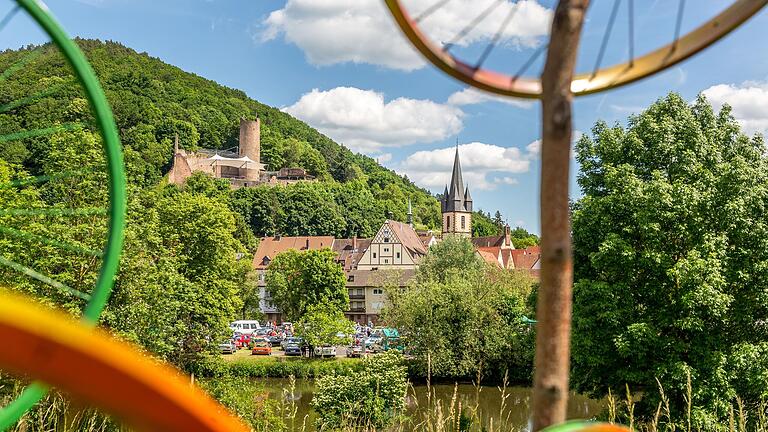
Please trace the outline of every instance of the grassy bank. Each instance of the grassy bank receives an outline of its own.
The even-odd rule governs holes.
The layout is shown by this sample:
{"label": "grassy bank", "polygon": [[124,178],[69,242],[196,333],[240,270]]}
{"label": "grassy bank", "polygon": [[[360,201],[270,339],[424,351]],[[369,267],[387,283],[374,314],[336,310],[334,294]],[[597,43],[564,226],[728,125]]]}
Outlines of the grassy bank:
{"label": "grassy bank", "polygon": [[333,359],[319,359],[248,356],[242,355],[240,356],[213,356],[199,362],[192,367],[192,372],[199,377],[209,377],[213,378],[231,376],[249,378],[287,378],[292,376],[298,378],[315,378],[329,374],[346,375],[362,370],[362,362],[358,359],[339,358]]}

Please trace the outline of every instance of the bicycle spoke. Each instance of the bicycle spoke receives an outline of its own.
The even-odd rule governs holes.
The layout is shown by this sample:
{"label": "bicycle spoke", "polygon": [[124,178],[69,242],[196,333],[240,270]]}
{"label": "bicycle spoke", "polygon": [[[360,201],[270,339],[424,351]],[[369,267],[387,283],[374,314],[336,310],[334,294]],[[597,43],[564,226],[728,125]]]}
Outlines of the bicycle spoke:
{"label": "bicycle spoke", "polygon": [[685,6],[685,0],[679,0],[678,14],[677,14],[675,30],[674,37],[671,50],[674,51],[677,47],[678,42],[682,24],[683,14]]}
{"label": "bicycle spoke", "polygon": [[20,11],[20,7],[19,5],[15,5],[3,18],[0,22],[0,31],[2,31],[19,11]]}
{"label": "bicycle spoke", "polygon": [[36,49],[27,54],[15,63],[6,69],[0,76],[0,82],[2,82],[8,78],[14,73],[36,58],[41,53],[41,49]]}
{"label": "bicycle spoke", "polygon": [[8,267],[18,272],[37,280],[55,288],[85,300],[90,300],[91,296],[87,294],[66,285],[32,269],[23,265],[7,259],[0,255],[0,265]]}
{"label": "bicycle spoke", "polygon": [[414,22],[417,23],[426,18],[452,0],[441,0],[429,7],[420,14],[414,18]]}
{"label": "bicycle spoke", "polygon": [[0,226],[0,234],[4,234],[32,242],[36,242],[77,253],[100,258],[104,255],[101,251],[89,249],[76,244],[58,240],[24,231],[17,230],[12,228]]}
{"label": "bicycle spoke", "polygon": [[447,52],[457,43],[462,39],[470,32],[483,20],[492,12],[507,0],[497,0],[492,3],[479,15],[474,19],[458,33],[454,37],[451,41],[443,46],[443,50]]}
{"label": "bicycle spoke", "polygon": [[63,125],[47,128],[36,129],[23,131],[5,135],[0,135],[0,143],[2,143],[24,139],[28,138],[44,136],[54,134],[59,132],[79,129],[83,127],[78,124],[63,124]]}
{"label": "bicycle spoke", "polygon": [[602,61],[612,30],[614,24],[616,19],[621,0],[614,0],[614,5],[604,34],[593,71],[591,79],[596,75]]}
{"label": "bicycle spoke", "polygon": [[79,176],[88,173],[95,173],[104,174],[95,170],[92,168],[82,168],[84,169],[67,171],[49,175],[44,175],[23,179],[16,180],[6,183],[0,185],[0,190],[10,188],[21,187],[36,184],[40,184],[50,182],[56,180]]}
{"label": "bicycle spoke", "polygon": [[524,74],[527,70],[535,61],[546,49],[548,46],[548,44],[543,44],[538,47],[527,61],[523,65],[517,73],[512,77],[512,81],[517,79]]}
{"label": "bicycle spoke", "polygon": [[628,35],[629,62],[630,67],[634,65],[634,37],[634,0],[628,0],[628,29],[629,35]]}
{"label": "bicycle spoke", "polygon": [[509,12],[502,23],[501,27],[498,30],[491,41],[486,47],[478,60],[475,65],[475,69],[479,69],[485,61],[498,42],[504,32],[513,18],[519,6],[515,2],[511,7]]}
{"label": "bicycle spoke", "polygon": [[66,216],[64,217],[73,216],[106,215],[109,209],[104,208],[34,208],[32,209],[0,209],[0,216]]}

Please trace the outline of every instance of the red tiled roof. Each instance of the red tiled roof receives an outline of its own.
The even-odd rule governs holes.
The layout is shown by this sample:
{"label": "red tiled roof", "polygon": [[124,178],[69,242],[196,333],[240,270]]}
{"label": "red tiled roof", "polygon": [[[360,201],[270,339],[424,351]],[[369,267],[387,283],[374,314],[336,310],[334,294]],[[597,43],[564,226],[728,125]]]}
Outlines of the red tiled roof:
{"label": "red tiled roof", "polygon": [[493,252],[487,249],[499,249],[497,248],[477,248],[477,252],[482,259],[489,264],[501,267],[501,264],[498,259],[498,254],[494,254]]}
{"label": "red tiled roof", "polygon": [[539,260],[540,254],[540,248],[537,246],[533,246],[525,249],[517,249],[511,250],[511,252],[514,264],[514,268],[519,269],[525,270],[529,270],[533,268],[534,264]]}
{"label": "red tiled roof", "polygon": [[394,233],[406,249],[408,249],[412,256],[416,258],[420,255],[427,255],[427,250],[426,248],[415,231],[410,225],[397,221],[389,220],[388,223]]}
{"label": "red tiled roof", "polygon": [[318,250],[324,248],[332,248],[334,244],[334,237],[330,236],[316,236],[284,237],[277,236],[273,237],[266,237],[261,239],[253,260],[253,269],[265,269],[271,261],[276,255],[289,249],[300,250]]}
{"label": "red tiled roof", "polygon": [[355,269],[357,264],[364,253],[368,248],[372,240],[370,239],[336,239],[333,246],[333,250],[337,253],[339,261],[343,262],[343,267],[345,271],[349,271]]}

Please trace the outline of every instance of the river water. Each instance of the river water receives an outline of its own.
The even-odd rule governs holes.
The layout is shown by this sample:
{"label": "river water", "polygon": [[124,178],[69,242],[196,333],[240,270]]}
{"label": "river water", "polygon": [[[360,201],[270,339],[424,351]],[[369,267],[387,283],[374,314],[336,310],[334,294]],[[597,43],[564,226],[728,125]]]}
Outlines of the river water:
{"label": "river water", "polygon": [[[527,430],[531,411],[531,403],[532,389],[524,387],[508,387],[504,389],[484,385],[479,389],[471,384],[437,384],[431,386],[432,394],[432,414],[435,415],[437,405],[441,406],[441,410],[447,416],[453,400],[453,406],[457,407],[460,402],[464,410],[477,410],[477,415],[485,429],[490,429],[490,424],[494,425],[494,430],[498,430],[500,418],[505,430]],[[269,397],[278,400],[290,400],[292,396],[297,405],[297,423],[306,417],[308,426],[314,424],[315,416],[310,405],[315,387],[312,380],[296,380],[293,396],[289,394],[289,379],[266,378],[256,380],[264,385]],[[577,394],[570,394],[567,415],[569,419],[589,419],[599,414],[603,407],[603,403]],[[417,385],[408,389],[407,414],[416,424],[423,419],[429,402],[427,396],[427,385]]]}

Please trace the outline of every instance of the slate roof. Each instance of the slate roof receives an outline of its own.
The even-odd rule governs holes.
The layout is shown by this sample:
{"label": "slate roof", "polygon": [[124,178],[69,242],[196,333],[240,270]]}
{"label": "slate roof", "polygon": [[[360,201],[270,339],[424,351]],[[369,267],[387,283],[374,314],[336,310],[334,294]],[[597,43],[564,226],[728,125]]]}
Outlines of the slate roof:
{"label": "slate roof", "polygon": [[472,212],[472,206],[473,202],[468,188],[464,187],[462,172],[460,162],[458,146],[456,150],[453,168],[450,185],[446,185],[441,202],[442,206],[442,212]]}

